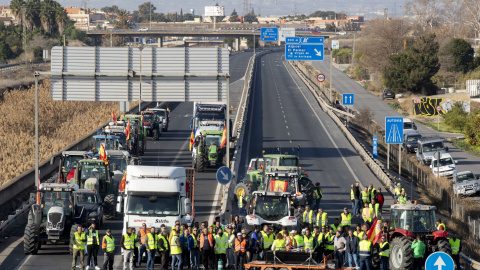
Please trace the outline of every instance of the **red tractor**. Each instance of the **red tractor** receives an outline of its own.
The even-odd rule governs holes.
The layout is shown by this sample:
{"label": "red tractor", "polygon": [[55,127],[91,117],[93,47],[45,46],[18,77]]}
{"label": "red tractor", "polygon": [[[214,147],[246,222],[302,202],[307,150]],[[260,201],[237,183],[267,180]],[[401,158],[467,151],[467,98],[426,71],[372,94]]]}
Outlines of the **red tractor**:
{"label": "red tractor", "polygon": [[390,270],[406,270],[413,269],[413,251],[411,247],[412,241],[419,235],[426,246],[426,251],[425,258],[431,253],[440,251],[451,255],[451,247],[447,239],[449,235],[445,230],[437,230],[435,223],[435,213],[436,207],[434,206],[415,204],[393,204],[391,208],[390,227],[392,228],[388,238],[391,245],[390,254]]}

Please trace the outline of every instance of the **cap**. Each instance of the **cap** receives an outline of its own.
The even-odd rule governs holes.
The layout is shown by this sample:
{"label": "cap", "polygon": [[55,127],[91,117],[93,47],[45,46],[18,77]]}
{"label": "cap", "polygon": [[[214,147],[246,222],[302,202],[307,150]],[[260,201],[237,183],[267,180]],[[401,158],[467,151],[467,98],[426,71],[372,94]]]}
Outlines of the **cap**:
{"label": "cap", "polygon": [[290,234],[297,233],[295,232],[297,231],[294,230],[290,231]]}
{"label": "cap", "polygon": [[348,208],[346,207],[344,207],[344,210],[348,210]]}
{"label": "cap", "polygon": [[241,236],[243,234],[241,233],[237,233],[237,236]]}
{"label": "cap", "polygon": [[306,229],[302,229],[302,233],[306,232]]}
{"label": "cap", "polygon": [[111,229],[107,229],[106,232],[111,232]]}

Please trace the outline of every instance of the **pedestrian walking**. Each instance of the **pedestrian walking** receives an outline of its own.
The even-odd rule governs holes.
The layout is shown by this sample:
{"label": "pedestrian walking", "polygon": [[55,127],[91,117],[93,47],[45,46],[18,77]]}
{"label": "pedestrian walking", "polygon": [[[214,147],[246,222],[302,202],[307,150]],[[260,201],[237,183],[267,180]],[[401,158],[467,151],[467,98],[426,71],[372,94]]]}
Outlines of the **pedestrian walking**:
{"label": "pedestrian walking", "polygon": [[390,249],[390,245],[386,240],[386,236],[382,235],[381,237],[381,241],[379,245],[380,266],[380,270],[389,270],[389,263]]}
{"label": "pedestrian walking", "polygon": [[360,262],[359,270],[372,270],[371,255],[372,257],[372,242],[368,240],[368,235],[364,234],[359,244],[359,255],[360,259],[359,264]]}
{"label": "pedestrian walking", "polygon": [[123,257],[124,263],[123,270],[127,270],[128,269],[132,270],[133,268],[134,245],[134,241],[135,237],[132,233],[132,228],[128,227],[126,232],[122,237],[120,243],[121,247],[123,250]]}
{"label": "pedestrian walking", "polygon": [[70,240],[73,244],[73,254],[72,269],[76,269],[77,260],[78,256],[79,258],[82,270],[84,269],[84,255],[85,245],[86,241],[85,234],[81,225],[78,225],[77,230],[78,231],[74,233],[73,239]]}
{"label": "pedestrian walking", "polygon": [[156,253],[158,246],[157,247],[158,241],[158,236],[155,232],[156,228],[151,226],[149,234],[148,232],[146,237],[147,259],[147,265],[146,270],[152,269],[153,270],[154,268],[155,259]]}
{"label": "pedestrian walking", "polygon": [[111,236],[111,231],[112,230],[108,229],[106,230],[106,234],[102,239],[102,248],[104,252],[104,257],[103,270],[113,270],[114,259],[115,247],[115,241],[112,235]]}
{"label": "pedestrian walking", "polygon": [[461,240],[456,236],[458,235],[454,234],[453,233],[452,238],[449,239],[449,242],[451,246],[452,253],[452,257],[456,265],[456,267],[458,270],[460,269],[459,258],[459,253],[460,253],[462,249]]}
{"label": "pedestrian walking", "polygon": [[93,257],[93,265],[96,270],[100,269],[98,266],[97,260],[97,256],[100,242],[99,241],[99,236],[97,228],[96,230],[96,226],[95,222],[92,222],[89,228],[87,238],[87,265],[86,270],[89,270],[92,257]]}

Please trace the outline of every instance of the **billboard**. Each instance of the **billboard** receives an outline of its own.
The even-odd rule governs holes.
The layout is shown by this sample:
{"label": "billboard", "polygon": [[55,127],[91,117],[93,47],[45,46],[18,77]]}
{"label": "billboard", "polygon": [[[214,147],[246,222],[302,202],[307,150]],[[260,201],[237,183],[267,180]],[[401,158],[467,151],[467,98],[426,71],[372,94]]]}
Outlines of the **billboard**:
{"label": "billboard", "polygon": [[279,41],[285,41],[285,38],[288,37],[295,37],[295,28],[281,28],[279,32]]}
{"label": "billboard", "polygon": [[224,16],[224,7],[222,6],[205,6],[205,16]]}

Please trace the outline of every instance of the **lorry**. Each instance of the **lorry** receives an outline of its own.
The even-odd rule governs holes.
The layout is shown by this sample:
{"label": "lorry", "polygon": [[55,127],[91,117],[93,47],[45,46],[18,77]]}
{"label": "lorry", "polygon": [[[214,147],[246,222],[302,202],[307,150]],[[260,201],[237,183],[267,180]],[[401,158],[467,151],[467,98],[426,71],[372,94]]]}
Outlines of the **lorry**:
{"label": "lorry", "polygon": [[146,223],[149,226],[154,226],[158,227],[162,224],[171,229],[177,220],[181,223],[191,225],[194,221],[194,203],[193,199],[194,189],[194,176],[193,169],[181,167],[151,166],[135,165],[127,165],[126,183],[124,192],[119,199],[124,206],[124,220],[123,233],[125,233],[127,227],[141,227],[142,223]]}
{"label": "lorry", "polygon": [[480,191],[480,187],[479,183],[478,178],[476,178],[472,171],[462,171],[464,172],[459,172],[453,175],[453,189],[454,193],[457,197],[462,196],[470,196],[475,194],[479,192]]}
{"label": "lorry", "polygon": [[457,161],[454,161],[450,154],[448,153],[442,153],[439,160],[435,159],[435,154],[430,165],[431,170],[434,175],[438,177],[443,177],[452,178],[454,174],[458,172],[456,165]]}
{"label": "lorry", "polygon": [[445,146],[444,143],[443,139],[439,138],[422,138],[418,140],[417,153],[416,151],[417,162],[421,162],[425,165],[430,165],[434,155],[438,150],[442,155],[448,151],[448,147]]}
{"label": "lorry", "polygon": [[299,222],[294,215],[294,209],[291,204],[292,196],[289,192],[254,191],[247,201],[246,218],[245,216],[247,230],[251,230],[255,226],[263,227],[263,225],[271,225],[275,228],[278,229],[286,227],[290,230],[294,229],[298,231]]}
{"label": "lorry", "polygon": [[[210,104],[196,103],[195,101],[194,105],[193,116],[191,120],[190,127],[194,131],[202,125],[206,121],[222,121],[222,126],[226,126],[226,111],[227,109],[225,104]],[[231,137],[232,131],[232,125],[230,119],[230,131],[229,133]]]}

